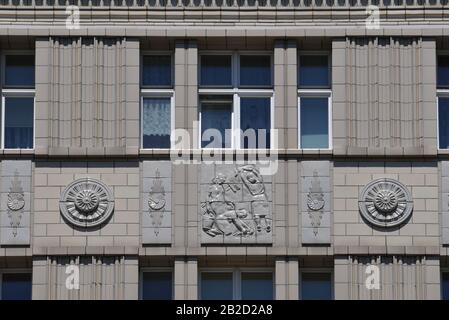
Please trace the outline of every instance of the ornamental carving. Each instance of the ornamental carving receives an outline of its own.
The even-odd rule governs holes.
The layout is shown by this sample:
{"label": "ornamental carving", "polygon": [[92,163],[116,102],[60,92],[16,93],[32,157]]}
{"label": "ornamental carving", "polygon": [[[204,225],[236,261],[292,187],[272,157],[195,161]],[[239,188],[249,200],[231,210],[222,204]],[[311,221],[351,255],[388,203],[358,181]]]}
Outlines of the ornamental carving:
{"label": "ornamental carving", "polygon": [[323,213],[322,210],[325,204],[324,195],[319,180],[317,171],[315,170],[313,173],[313,179],[311,183],[311,187],[309,188],[309,192],[307,195],[307,204],[309,216],[313,229],[313,233],[317,236],[321,222]]}
{"label": "ornamental carving", "polygon": [[404,222],[411,214],[413,208],[413,204],[410,192],[403,184],[396,180],[384,178],[373,181],[364,187],[359,199],[359,208],[362,215],[367,221],[376,226],[383,227],[392,227],[397,226]]}
{"label": "ornamental carving", "polygon": [[11,180],[11,184],[9,192],[7,196],[7,214],[10,220],[10,224],[12,228],[12,232],[14,237],[18,236],[17,235],[17,229],[20,225],[23,213],[23,209],[25,204],[24,192],[21,183],[19,179],[19,174],[17,169],[14,174],[14,178]]}
{"label": "ornamental carving", "polygon": [[111,216],[114,206],[114,198],[109,188],[103,182],[90,178],[83,178],[75,181],[68,185],[62,194],[60,200],[60,209],[63,216],[71,223],[76,226],[83,227],[93,227],[101,224]]}
{"label": "ornamental carving", "polygon": [[211,237],[222,236],[228,236],[247,237],[264,232],[271,233],[271,215],[270,204],[267,197],[263,179],[258,169],[253,165],[244,165],[246,166],[237,167],[233,172],[226,175],[220,172],[212,179],[207,191],[206,201],[201,203],[201,208],[203,220],[203,231]]}
{"label": "ornamental carving", "polygon": [[154,227],[154,232],[156,236],[159,235],[159,229],[161,226],[164,213],[163,210],[165,206],[166,202],[166,195],[164,187],[160,178],[160,173],[158,169],[156,171],[156,176],[153,182],[149,195],[148,205],[149,205],[150,216],[152,220],[152,224]]}

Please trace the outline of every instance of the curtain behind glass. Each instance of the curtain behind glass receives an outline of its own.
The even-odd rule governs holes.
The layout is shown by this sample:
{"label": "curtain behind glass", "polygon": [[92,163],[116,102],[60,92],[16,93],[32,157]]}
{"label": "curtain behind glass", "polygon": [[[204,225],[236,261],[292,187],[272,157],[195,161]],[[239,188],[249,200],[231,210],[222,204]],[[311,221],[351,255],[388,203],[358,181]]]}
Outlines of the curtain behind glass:
{"label": "curtain behind glass", "polygon": [[171,117],[170,108],[170,98],[144,98],[143,103],[143,148],[170,148]]}
{"label": "curtain behind glass", "polygon": [[[243,133],[241,145],[245,148],[270,148],[270,129],[271,125],[270,114],[270,98],[241,98],[241,103],[240,107],[241,111],[241,121],[240,126]],[[244,132],[249,129],[254,129],[255,141],[251,135],[251,131]]]}
{"label": "curtain behind glass", "polygon": [[33,149],[33,142],[34,102],[34,98],[28,98],[7,97],[5,100],[5,136],[4,140],[5,148],[14,148]]}

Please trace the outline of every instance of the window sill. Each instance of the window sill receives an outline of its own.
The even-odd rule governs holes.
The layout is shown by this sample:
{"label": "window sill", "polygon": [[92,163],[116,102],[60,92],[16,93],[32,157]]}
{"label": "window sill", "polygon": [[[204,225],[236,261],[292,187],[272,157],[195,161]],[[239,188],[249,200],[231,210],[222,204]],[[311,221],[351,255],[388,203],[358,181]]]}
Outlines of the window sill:
{"label": "window sill", "polygon": [[35,149],[1,149],[0,152],[0,154],[5,155],[34,155],[35,153]]}

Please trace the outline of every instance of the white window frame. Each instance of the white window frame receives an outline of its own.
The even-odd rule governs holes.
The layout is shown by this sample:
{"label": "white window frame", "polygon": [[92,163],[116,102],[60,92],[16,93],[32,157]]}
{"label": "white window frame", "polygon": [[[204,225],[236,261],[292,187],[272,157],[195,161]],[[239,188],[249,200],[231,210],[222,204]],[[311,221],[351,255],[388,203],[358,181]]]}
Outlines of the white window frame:
{"label": "white window frame", "polygon": [[16,269],[0,269],[0,300],[4,299],[2,297],[3,278],[3,274],[17,274],[22,273],[31,274],[31,285],[32,287],[33,277],[32,271],[31,269],[23,268],[20,268]]}
{"label": "white window frame", "polygon": [[[35,87],[5,87],[5,82],[6,56],[13,55],[26,55],[35,56],[35,52],[28,50],[6,50],[1,53],[0,58],[0,93],[1,97],[0,101],[1,115],[1,119],[0,148],[3,150],[34,150],[35,146],[35,141],[36,137],[35,133],[36,127],[36,108]],[[5,99],[12,97],[24,97],[33,98],[33,135],[32,148],[5,148],[4,142],[5,138]]]}
{"label": "white window frame", "polygon": [[[231,56],[231,68],[232,86],[219,86],[215,87],[209,86],[200,86],[201,81],[200,77],[201,73],[201,63],[199,63],[198,74],[199,96],[204,95],[227,95],[232,96],[231,127],[232,133],[231,144],[231,148],[219,148],[218,149],[235,150],[243,150],[241,143],[241,137],[234,134],[236,132],[240,132],[240,100],[247,97],[260,98],[270,98],[270,149],[272,149],[274,144],[273,132],[274,128],[274,99],[275,95],[274,90],[274,76],[273,53],[270,51],[204,51],[199,54],[199,62],[202,56],[219,55],[224,56],[228,55]],[[271,56],[271,75],[272,87],[255,88],[249,87],[239,88],[240,84],[240,55],[248,56],[255,55]],[[202,116],[201,99],[199,99],[198,118],[199,122],[198,139],[198,145],[200,149],[217,149],[215,148],[203,148],[201,143],[202,135]],[[257,150],[264,150],[262,148]]]}
{"label": "white window frame", "polygon": [[334,272],[332,268],[301,268],[299,272],[299,282],[298,286],[299,290],[298,294],[299,300],[302,300],[302,290],[303,274],[306,273],[330,273],[331,277],[331,300],[335,300],[335,291],[334,276]]}
{"label": "white window frame", "polygon": [[[309,89],[307,90],[303,89],[298,91],[298,98],[297,102],[298,106],[298,148],[302,150],[313,150],[317,151],[322,150],[333,150],[332,139],[332,91],[329,89]],[[328,148],[303,148],[301,145],[301,98],[328,98]]]}
{"label": "white window frame", "polygon": [[143,300],[143,274],[145,273],[149,273],[154,272],[152,273],[163,272],[170,272],[172,277],[171,282],[172,280],[172,285],[171,300],[174,300],[175,289],[174,280],[174,268],[170,267],[144,267],[140,269],[139,274],[139,300]]}
{"label": "white window frame", "polygon": [[204,268],[199,271],[198,280],[198,299],[200,300],[202,299],[201,295],[202,289],[201,291],[202,285],[202,273],[232,273],[233,293],[233,300],[242,300],[241,288],[242,278],[242,273],[271,273],[272,275],[273,289],[272,294],[273,292],[273,301],[276,297],[276,293],[275,290],[276,286],[275,281],[275,272],[273,268]]}
{"label": "white window frame", "polygon": [[[175,128],[175,93],[174,88],[175,78],[175,72],[174,57],[173,52],[167,51],[142,51],[140,58],[141,62],[140,64],[141,66],[139,71],[140,79],[140,107],[139,111],[140,117],[139,129],[140,135],[140,151],[147,150],[169,150],[173,148],[173,143],[170,138],[170,148],[144,148],[143,143],[143,100],[146,98],[162,98],[160,99],[169,98],[170,100],[170,137],[173,132]],[[159,56],[171,56],[171,86],[143,86],[142,82],[143,68],[143,60],[144,56],[152,56],[150,55]]]}

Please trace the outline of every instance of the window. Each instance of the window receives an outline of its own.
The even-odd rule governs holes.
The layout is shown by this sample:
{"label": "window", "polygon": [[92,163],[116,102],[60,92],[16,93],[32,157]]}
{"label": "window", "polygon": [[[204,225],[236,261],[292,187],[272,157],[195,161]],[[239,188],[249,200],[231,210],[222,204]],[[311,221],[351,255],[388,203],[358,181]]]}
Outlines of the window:
{"label": "window", "polygon": [[333,295],[332,276],[331,272],[301,272],[300,295],[301,300],[329,300],[333,299]]}
{"label": "window", "polygon": [[205,271],[201,272],[200,295],[200,299],[205,300],[272,300],[274,296],[273,272],[260,270],[261,271],[245,270],[235,269],[237,270],[221,271]]}
{"label": "window", "polygon": [[6,53],[2,58],[4,70],[4,76],[2,80],[2,97],[1,101],[2,111],[2,148],[9,149],[34,149],[34,100],[35,92],[34,88],[35,84],[34,55],[22,53],[12,54],[14,53]]}
{"label": "window", "polygon": [[270,54],[257,53],[253,54],[247,53],[242,54],[235,53],[231,54],[203,54],[199,57],[201,62],[200,71],[200,112],[199,116],[201,131],[200,144],[202,148],[234,148],[269,149],[272,145],[271,134],[274,121],[273,117],[272,58]]}
{"label": "window", "polygon": [[171,271],[151,271],[142,273],[141,294],[141,298],[144,300],[171,300],[173,297],[173,275]]}
{"label": "window", "polygon": [[169,54],[144,54],[142,58],[141,85],[141,148],[146,149],[168,149],[172,146],[170,138],[174,123],[174,101],[172,56]]}
{"label": "window", "polygon": [[32,277],[31,273],[15,273],[5,272],[0,274],[0,284],[1,282],[0,296],[1,300],[31,300],[32,282]]}
{"label": "window", "polygon": [[332,123],[331,102],[330,69],[329,55],[321,53],[307,53],[299,55],[298,86],[299,84],[298,97],[298,140],[300,149],[332,149],[331,141]]}
{"label": "window", "polygon": [[437,88],[449,88],[449,55],[439,55],[437,59],[437,65],[438,63],[437,72]]}

